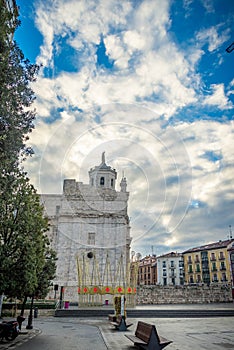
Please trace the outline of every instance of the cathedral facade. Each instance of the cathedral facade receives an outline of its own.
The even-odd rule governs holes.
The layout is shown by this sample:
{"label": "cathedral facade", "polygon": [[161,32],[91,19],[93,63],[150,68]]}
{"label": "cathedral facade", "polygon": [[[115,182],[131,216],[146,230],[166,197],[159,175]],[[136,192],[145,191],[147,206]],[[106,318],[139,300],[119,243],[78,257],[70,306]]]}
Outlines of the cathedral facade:
{"label": "cathedral facade", "polygon": [[117,171],[107,164],[103,152],[100,165],[94,167],[89,170],[89,184],[78,182],[74,179],[65,179],[63,185],[63,194],[42,194],[41,198],[51,225],[48,234],[52,247],[57,253],[57,265],[56,278],[53,282],[55,289],[64,287],[65,299],[72,301],[77,301],[79,292],[88,291],[92,294],[99,290],[100,294],[105,294],[105,290],[114,292],[115,288],[124,289],[128,283],[128,268],[130,261],[130,245],[131,241],[128,211],[128,197],[126,177],[121,178],[120,191],[116,190]]}

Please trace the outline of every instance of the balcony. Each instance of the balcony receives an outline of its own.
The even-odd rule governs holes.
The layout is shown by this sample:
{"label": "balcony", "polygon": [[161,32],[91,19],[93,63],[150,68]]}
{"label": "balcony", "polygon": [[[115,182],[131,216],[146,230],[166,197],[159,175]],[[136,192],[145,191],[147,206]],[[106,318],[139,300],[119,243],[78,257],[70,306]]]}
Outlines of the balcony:
{"label": "balcony", "polygon": [[222,261],[220,260],[225,260],[225,256],[219,256],[219,260]]}
{"label": "balcony", "polygon": [[215,258],[214,256],[210,258],[210,261],[216,261],[216,256]]}
{"label": "balcony", "polygon": [[214,283],[218,283],[218,279],[212,279],[213,284]]}
{"label": "balcony", "polygon": [[202,268],[202,273],[205,274],[209,275],[209,269],[208,268],[204,268],[203,270]]}
{"label": "balcony", "polygon": [[226,267],[225,266],[221,266],[220,269],[220,271],[225,271],[226,269]]}

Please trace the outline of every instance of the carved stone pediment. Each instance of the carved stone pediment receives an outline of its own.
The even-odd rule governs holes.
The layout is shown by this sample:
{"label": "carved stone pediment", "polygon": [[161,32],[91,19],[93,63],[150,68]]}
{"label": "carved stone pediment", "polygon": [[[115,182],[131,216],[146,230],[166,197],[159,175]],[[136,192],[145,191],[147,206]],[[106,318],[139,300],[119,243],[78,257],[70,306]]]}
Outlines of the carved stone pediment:
{"label": "carved stone pediment", "polygon": [[99,192],[98,193],[100,197],[107,201],[112,201],[116,200],[117,196],[117,194],[115,190],[107,189],[101,189],[97,191]]}

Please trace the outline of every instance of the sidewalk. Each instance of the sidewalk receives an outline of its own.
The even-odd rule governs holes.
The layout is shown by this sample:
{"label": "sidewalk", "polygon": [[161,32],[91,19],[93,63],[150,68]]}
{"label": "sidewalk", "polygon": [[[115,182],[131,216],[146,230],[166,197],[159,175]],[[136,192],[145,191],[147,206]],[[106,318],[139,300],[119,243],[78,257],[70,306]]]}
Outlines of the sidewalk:
{"label": "sidewalk", "polygon": [[1,341],[0,339],[0,349],[3,350],[14,349],[23,344],[26,342],[30,341],[33,338],[41,333],[40,329],[36,328],[34,328],[30,330],[28,330],[24,327],[22,327],[22,329],[20,333],[16,339],[12,341],[7,341],[5,340]]}

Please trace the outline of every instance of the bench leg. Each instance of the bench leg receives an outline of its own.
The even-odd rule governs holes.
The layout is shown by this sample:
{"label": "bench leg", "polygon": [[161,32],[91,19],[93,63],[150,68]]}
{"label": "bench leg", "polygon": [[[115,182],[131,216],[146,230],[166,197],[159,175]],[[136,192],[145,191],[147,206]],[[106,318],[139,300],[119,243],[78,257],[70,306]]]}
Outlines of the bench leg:
{"label": "bench leg", "polygon": [[120,332],[121,331],[126,331],[127,329],[125,322],[122,318],[121,321],[121,322],[118,328]]}

